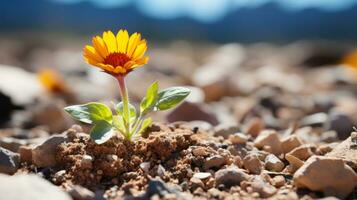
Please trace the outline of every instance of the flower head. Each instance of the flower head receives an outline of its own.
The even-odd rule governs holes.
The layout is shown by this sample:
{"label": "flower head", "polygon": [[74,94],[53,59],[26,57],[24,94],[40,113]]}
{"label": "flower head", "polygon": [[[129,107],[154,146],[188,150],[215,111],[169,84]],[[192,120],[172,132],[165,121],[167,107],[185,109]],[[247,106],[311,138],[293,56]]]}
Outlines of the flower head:
{"label": "flower head", "polygon": [[147,63],[150,57],[144,55],[147,49],[147,45],[146,40],[142,39],[140,33],[134,33],[129,37],[127,30],[119,30],[116,36],[110,31],[104,32],[103,37],[97,36],[93,37],[92,42],[94,46],[86,45],[83,50],[83,54],[84,58],[87,63],[95,66],[100,68],[106,72],[115,76],[126,75],[134,69],[143,65]]}

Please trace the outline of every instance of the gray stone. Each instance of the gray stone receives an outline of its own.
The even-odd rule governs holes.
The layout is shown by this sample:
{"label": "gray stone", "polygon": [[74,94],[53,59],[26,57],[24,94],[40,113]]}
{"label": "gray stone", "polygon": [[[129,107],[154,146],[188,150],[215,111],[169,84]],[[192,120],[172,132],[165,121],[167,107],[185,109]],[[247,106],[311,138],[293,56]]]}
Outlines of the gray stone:
{"label": "gray stone", "polygon": [[11,175],[15,173],[19,167],[20,163],[20,155],[17,153],[15,153],[1,147],[0,148],[0,173],[4,173],[9,174]]}
{"label": "gray stone", "polygon": [[44,199],[59,200],[71,200],[71,198],[68,194],[57,187],[53,185],[49,182],[35,175],[18,175],[12,176],[0,175],[0,192],[1,196],[8,200],[40,200]]}

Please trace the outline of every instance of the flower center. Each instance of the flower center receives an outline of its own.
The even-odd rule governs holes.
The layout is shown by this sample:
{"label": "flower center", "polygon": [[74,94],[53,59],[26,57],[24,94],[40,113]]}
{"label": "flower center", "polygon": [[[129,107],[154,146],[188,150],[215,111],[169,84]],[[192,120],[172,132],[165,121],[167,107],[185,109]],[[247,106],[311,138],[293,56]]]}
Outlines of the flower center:
{"label": "flower center", "polygon": [[114,66],[112,67],[121,66],[123,67],[130,59],[126,54],[122,53],[115,52],[110,54],[104,59],[104,64],[108,64]]}

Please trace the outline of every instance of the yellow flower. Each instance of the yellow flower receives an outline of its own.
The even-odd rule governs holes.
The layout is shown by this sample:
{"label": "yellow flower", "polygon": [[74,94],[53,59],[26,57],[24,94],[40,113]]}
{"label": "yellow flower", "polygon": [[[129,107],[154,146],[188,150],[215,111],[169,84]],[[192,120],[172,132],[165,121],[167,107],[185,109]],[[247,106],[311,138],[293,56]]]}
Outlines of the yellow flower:
{"label": "yellow flower", "polygon": [[147,49],[147,44],[146,40],[142,39],[140,33],[134,33],[129,37],[127,30],[119,30],[116,36],[110,31],[104,32],[103,37],[97,36],[93,37],[92,42],[94,46],[86,45],[83,50],[83,54],[85,61],[89,64],[93,65],[102,69],[106,72],[115,76],[123,75],[123,76],[127,74],[134,69],[143,65],[147,63],[150,57],[144,55]]}
{"label": "yellow flower", "polygon": [[43,87],[49,91],[54,92],[63,92],[68,91],[68,88],[64,81],[58,72],[54,70],[47,68],[48,69],[43,69],[38,72],[37,75],[39,80]]}

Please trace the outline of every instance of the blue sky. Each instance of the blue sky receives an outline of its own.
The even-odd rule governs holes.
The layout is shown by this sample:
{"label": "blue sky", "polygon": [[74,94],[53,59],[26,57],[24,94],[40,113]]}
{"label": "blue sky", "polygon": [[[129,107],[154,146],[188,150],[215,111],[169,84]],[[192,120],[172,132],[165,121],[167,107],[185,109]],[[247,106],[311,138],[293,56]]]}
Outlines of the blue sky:
{"label": "blue sky", "polygon": [[240,8],[257,7],[272,2],[279,4],[283,8],[293,11],[308,8],[316,8],[331,11],[339,10],[347,8],[357,3],[357,0],[51,0],[54,1],[64,3],[76,3],[84,1],[88,1],[99,7],[104,8],[118,7],[130,5],[130,4],[135,6],[143,13],[151,17],[163,19],[170,19],[178,17],[187,16],[201,22],[213,22],[221,19],[228,13]]}

